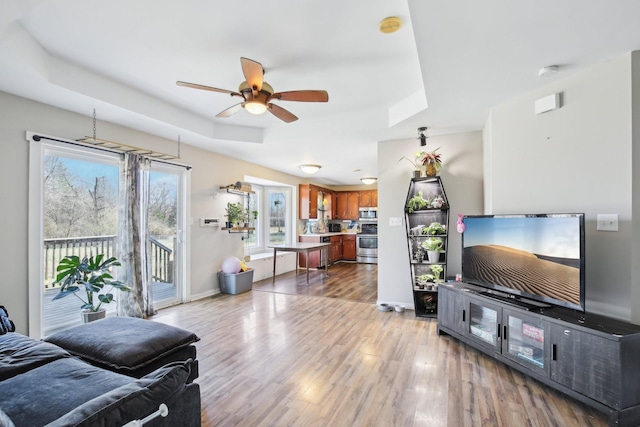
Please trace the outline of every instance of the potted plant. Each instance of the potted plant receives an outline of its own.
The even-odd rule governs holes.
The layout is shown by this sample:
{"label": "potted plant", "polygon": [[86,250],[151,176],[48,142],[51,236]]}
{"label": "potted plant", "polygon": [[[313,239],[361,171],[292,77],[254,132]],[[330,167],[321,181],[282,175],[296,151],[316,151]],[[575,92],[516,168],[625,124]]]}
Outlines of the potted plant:
{"label": "potted plant", "polygon": [[429,152],[421,152],[421,162],[425,167],[426,175],[429,177],[436,176],[441,168],[441,154],[436,151],[441,147],[439,147],[434,150]]}
{"label": "potted plant", "polygon": [[398,161],[399,162],[404,159],[411,163],[414,167],[414,178],[418,178],[421,176],[423,168],[422,165],[422,157],[423,152],[418,152],[414,153],[414,159],[411,159],[405,156],[401,157]]}
{"label": "potted plant", "polygon": [[430,283],[434,281],[434,276],[431,274],[424,274],[416,276],[416,285],[419,287],[417,288],[424,289],[426,285],[428,287]]}
{"label": "potted plant", "polygon": [[440,254],[443,250],[443,246],[444,244],[442,239],[437,237],[432,237],[425,239],[422,243],[422,247],[427,251],[428,259],[430,263],[435,263],[439,262]]}
{"label": "potted plant", "polygon": [[429,226],[423,229],[423,234],[432,235],[441,235],[446,234],[446,227],[442,224],[438,222],[432,222]]}
{"label": "potted plant", "polygon": [[434,281],[437,284],[442,282],[442,280],[440,277],[441,274],[444,270],[443,266],[439,264],[434,264],[430,266],[431,273],[432,272],[433,273]]}
{"label": "potted plant", "polygon": [[226,228],[233,228],[234,224],[238,224],[242,220],[243,214],[243,207],[240,202],[234,203],[228,202],[225,211],[225,215],[227,219],[226,224]]}
{"label": "potted plant", "polygon": [[413,197],[408,201],[407,205],[409,213],[413,213],[415,210],[419,210],[429,207],[429,200],[424,198],[422,191],[419,191],[418,194]]}
{"label": "potted plant", "polygon": [[[55,283],[61,284],[60,291],[52,300],[56,300],[72,294],[82,301],[81,309],[83,322],[86,323],[90,321],[105,317],[106,311],[102,305],[115,301],[111,292],[114,288],[128,293],[131,289],[119,281],[113,280],[109,270],[112,266],[121,266],[120,262],[114,257],[104,260],[104,254],[100,254],[93,257],[87,258],[86,256],[81,259],[77,256],[67,256],[61,260],[56,269],[57,273]],[[84,289],[86,299],[79,295],[79,291]],[[101,293],[106,286],[111,286],[106,292]]]}

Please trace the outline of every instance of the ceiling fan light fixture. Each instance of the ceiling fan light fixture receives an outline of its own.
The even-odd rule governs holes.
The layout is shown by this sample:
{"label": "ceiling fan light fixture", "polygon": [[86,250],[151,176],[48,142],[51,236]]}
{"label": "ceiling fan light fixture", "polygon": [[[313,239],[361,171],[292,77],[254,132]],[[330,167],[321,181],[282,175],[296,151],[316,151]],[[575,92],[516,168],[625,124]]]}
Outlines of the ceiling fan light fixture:
{"label": "ceiling fan light fixture", "polygon": [[316,164],[301,164],[303,165],[299,165],[299,167],[304,173],[309,174],[314,174],[318,172],[320,170],[321,166]]}
{"label": "ceiling fan light fixture", "polygon": [[247,101],[244,105],[244,107],[249,113],[257,115],[262,114],[267,110],[267,105],[259,101],[251,100],[252,101]]}
{"label": "ceiling fan light fixture", "polygon": [[362,177],[364,178],[360,178],[361,182],[366,185],[370,185],[375,183],[376,181],[377,183],[377,178],[373,177]]}

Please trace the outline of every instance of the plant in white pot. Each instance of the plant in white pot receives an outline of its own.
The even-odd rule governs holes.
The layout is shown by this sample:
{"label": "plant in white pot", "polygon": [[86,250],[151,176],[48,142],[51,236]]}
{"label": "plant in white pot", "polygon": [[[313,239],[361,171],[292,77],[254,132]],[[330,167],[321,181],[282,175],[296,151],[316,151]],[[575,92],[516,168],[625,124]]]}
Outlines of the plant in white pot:
{"label": "plant in white pot", "polygon": [[[114,280],[109,270],[112,266],[121,266],[120,262],[114,257],[104,260],[104,254],[100,254],[93,257],[87,258],[86,256],[81,259],[77,256],[67,256],[61,260],[56,269],[57,273],[55,283],[61,284],[60,292],[52,299],[56,300],[74,294],[81,302],[82,318],[84,323],[105,317],[106,311],[102,304],[108,304],[115,300],[111,292],[114,288],[128,293],[131,289],[121,282]],[[80,290],[84,290],[85,297],[79,296]],[[101,293],[106,286],[111,286],[106,292]]]}
{"label": "plant in white pot", "polygon": [[427,251],[428,259],[430,263],[435,263],[439,262],[440,254],[443,250],[444,243],[442,239],[437,237],[429,237],[422,242],[422,247]]}

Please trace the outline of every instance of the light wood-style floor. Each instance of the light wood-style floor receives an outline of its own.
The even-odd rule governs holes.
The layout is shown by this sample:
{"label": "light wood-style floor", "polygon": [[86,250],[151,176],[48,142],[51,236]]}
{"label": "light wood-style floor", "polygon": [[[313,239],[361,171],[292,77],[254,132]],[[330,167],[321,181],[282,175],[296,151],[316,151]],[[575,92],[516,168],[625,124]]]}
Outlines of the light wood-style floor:
{"label": "light wood-style floor", "polygon": [[[194,331],[202,339],[197,344],[200,374],[203,426],[518,426],[605,426],[605,416],[503,365],[448,336],[436,336],[436,319],[416,319],[413,312],[378,312],[374,299],[364,297],[370,284],[350,279],[375,274],[377,266],[345,264],[345,268],[330,269],[330,278],[321,278],[319,272],[313,272],[309,289],[304,283],[304,273],[282,275],[273,286],[271,280],[255,283],[252,291],[237,295],[221,295],[162,310],[152,319]],[[345,289],[335,288],[335,283],[341,283]]]}

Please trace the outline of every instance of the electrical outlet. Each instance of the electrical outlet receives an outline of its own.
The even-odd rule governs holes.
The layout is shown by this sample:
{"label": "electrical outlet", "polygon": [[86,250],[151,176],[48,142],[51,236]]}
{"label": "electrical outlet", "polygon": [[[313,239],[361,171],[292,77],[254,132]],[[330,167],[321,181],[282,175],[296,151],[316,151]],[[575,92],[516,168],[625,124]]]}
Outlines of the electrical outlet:
{"label": "electrical outlet", "polygon": [[618,231],[618,214],[597,214],[597,231]]}

